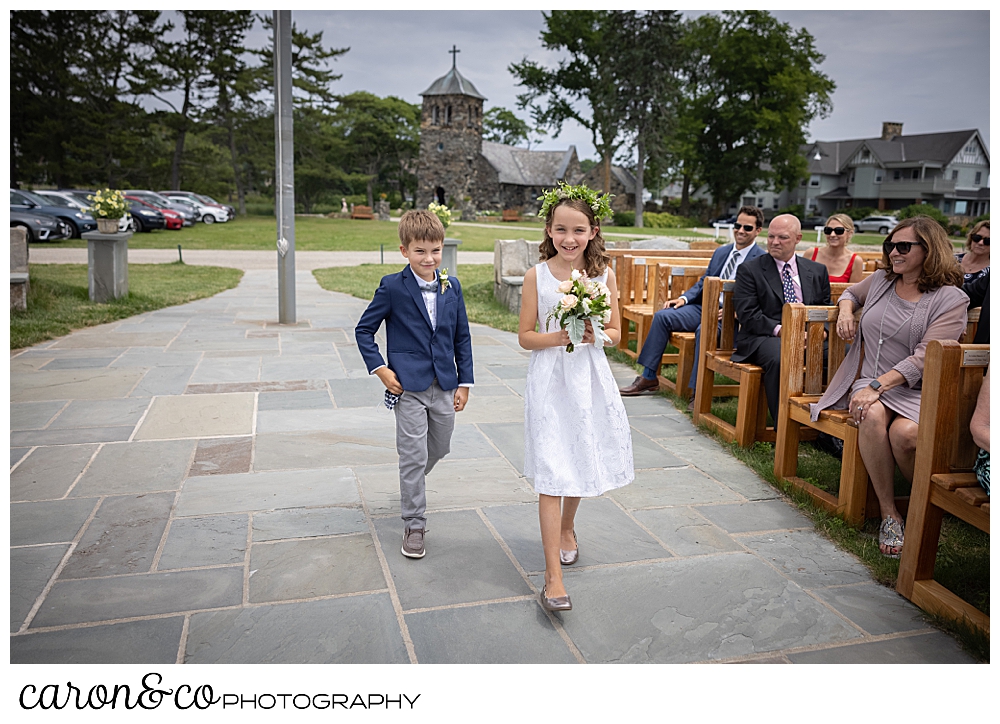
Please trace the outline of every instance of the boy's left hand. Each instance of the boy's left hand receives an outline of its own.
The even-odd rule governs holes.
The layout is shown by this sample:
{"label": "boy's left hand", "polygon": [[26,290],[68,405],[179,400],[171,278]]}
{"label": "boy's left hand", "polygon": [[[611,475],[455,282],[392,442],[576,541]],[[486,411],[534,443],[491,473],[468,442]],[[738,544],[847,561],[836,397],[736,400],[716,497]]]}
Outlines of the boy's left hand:
{"label": "boy's left hand", "polygon": [[465,407],[467,403],[469,395],[469,387],[458,387],[455,392],[454,397],[454,408],[456,412],[461,412]]}

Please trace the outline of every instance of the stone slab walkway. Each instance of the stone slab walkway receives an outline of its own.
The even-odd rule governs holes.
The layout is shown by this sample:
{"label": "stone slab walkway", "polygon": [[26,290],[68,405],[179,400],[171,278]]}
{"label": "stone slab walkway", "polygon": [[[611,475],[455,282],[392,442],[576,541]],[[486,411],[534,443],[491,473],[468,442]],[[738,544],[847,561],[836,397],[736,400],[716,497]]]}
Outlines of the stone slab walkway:
{"label": "stone slab walkway", "polygon": [[[352,333],[365,302],[321,289],[307,270],[297,273],[297,325],[276,324],[276,273],[250,270],[237,288],[207,299],[80,331],[11,355],[10,415],[10,658],[12,663],[494,663],[713,662],[830,663],[970,662],[952,638],[928,626],[918,610],[893,592],[872,582],[863,565],[816,533],[808,520],[662,398],[627,398],[637,471],[634,484],[580,505],[580,561],[565,575],[575,610],[548,616],[536,600],[543,567],[534,493],[523,475],[523,387],[528,359],[512,334],[473,325],[476,384],[466,411],[458,416],[452,454],[429,475],[427,557],[418,561],[402,558],[393,417],[378,405],[382,387],[365,370]],[[633,371],[613,364],[618,380],[631,380]]]}

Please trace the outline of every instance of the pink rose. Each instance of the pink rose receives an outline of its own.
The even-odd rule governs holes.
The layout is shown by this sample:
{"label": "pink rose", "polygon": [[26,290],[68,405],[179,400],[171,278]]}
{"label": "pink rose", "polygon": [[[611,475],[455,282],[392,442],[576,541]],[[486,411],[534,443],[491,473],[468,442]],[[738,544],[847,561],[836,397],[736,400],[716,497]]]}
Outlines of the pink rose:
{"label": "pink rose", "polygon": [[560,302],[560,306],[564,311],[568,311],[574,308],[577,304],[579,300],[575,295],[571,294],[567,294],[561,298]]}
{"label": "pink rose", "polygon": [[573,284],[573,280],[565,280],[560,283],[557,288],[557,291],[563,294],[567,294],[572,290]]}

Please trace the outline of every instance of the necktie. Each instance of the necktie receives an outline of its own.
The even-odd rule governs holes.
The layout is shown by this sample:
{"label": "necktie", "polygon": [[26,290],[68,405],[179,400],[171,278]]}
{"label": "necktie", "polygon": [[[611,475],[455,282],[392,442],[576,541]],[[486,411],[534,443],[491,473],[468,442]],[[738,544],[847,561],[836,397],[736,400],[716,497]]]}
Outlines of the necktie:
{"label": "necktie", "polygon": [[720,278],[725,279],[732,279],[739,257],[738,253],[734,250],[732,253]]}
{"label": "necktie", "polygon": [[795,303],[798,301],[790,271],[790,265],[786,263],[782,272],[782,283],[785,301],[787,303]]}

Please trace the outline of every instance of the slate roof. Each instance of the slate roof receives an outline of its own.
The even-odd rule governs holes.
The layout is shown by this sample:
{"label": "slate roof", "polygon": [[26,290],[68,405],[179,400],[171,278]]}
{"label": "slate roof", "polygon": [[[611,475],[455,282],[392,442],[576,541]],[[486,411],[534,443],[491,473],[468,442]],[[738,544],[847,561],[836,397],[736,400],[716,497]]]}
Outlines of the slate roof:
{"label": "slate roof", "polygon": [[497,172],[499,183],[526,186],[554,186],[559,179],[564,179],[568,165],[575,153],[575,146],[571,146],[565,151],[535,151],[487,141],[482,142],[482,155]]}
{"label": "slate roof", "polygon": [[431,86],[420,94],[421,96],[438,95],[463,95],[481,99],[485,101],[486,97],[482,95],[468,79],[461,75],[457,68],[453,67],[447,74],[434,81]]}
{"label": "slate roof", "polygon": [[[879,137],[832,142],[819,141],[802,147],[808,161],[810,174],[839,174],[862,145],[866,146],[884,167],[923,163],[943,166],[950,162],[971,138],[978,135],[976,129],[947,132],[896,136],[891,140],[883,140]],[[820,162],[813,159],[817,148],[822,156]]]}

